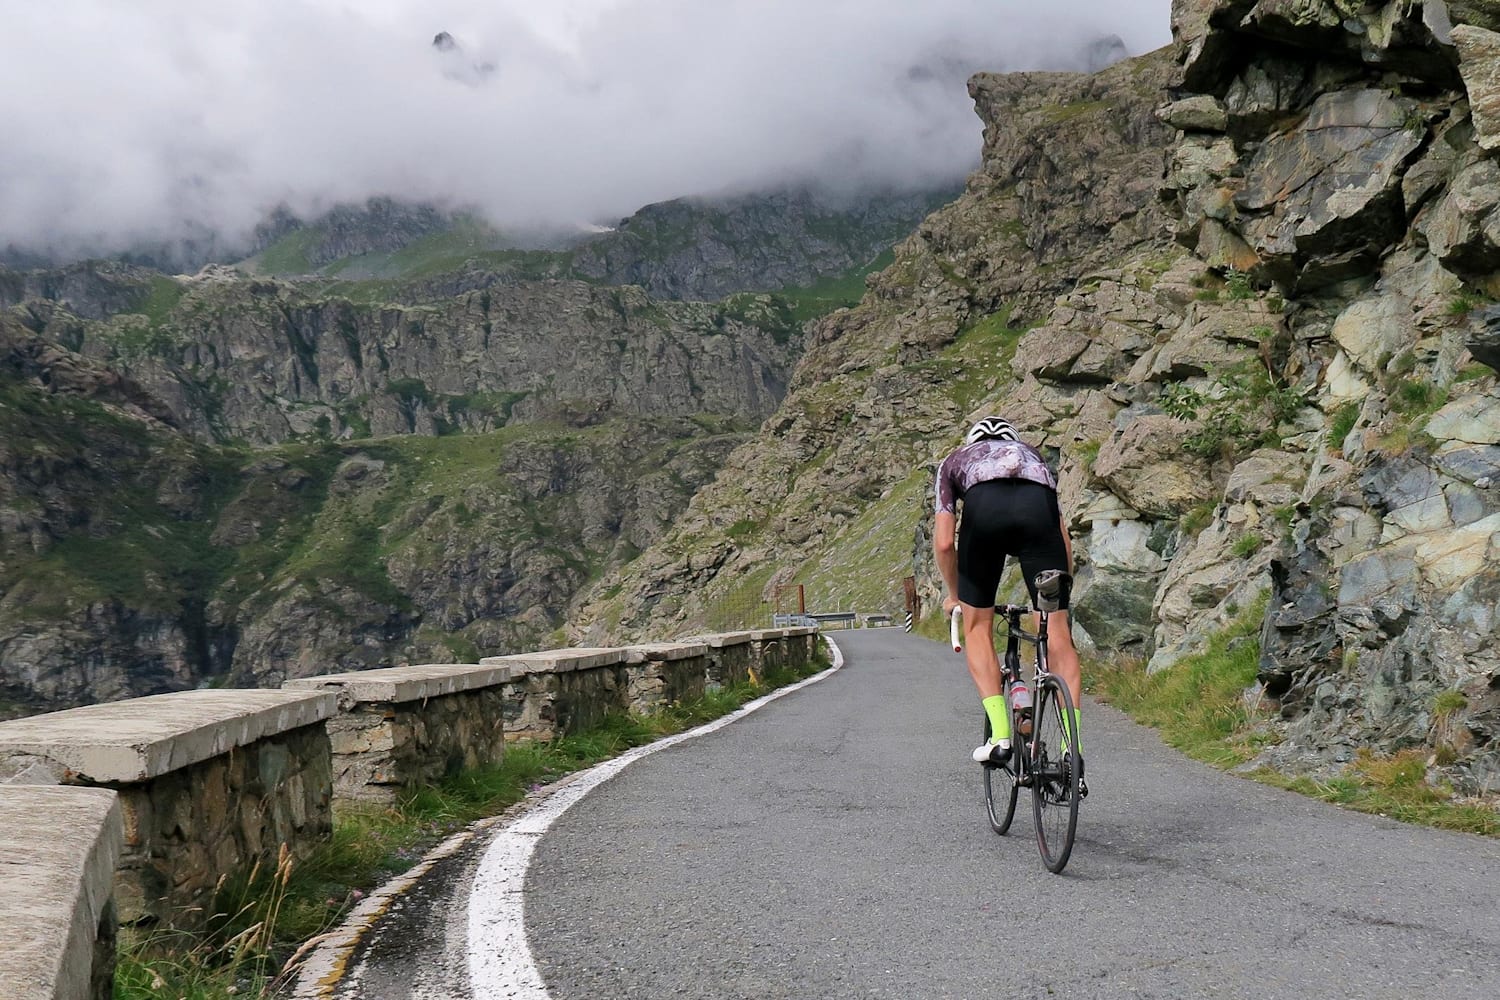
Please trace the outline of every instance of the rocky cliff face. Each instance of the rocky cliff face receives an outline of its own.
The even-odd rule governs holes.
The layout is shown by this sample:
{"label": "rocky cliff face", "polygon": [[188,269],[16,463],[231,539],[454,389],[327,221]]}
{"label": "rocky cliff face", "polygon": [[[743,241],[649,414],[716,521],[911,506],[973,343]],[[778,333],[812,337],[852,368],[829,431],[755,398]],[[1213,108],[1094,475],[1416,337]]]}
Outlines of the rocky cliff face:
{"label": "rocky cliff face", "polygon": [[782,394],[795,342],[781,323],[756,327],[757,299],[725,306],[654,302],[638,289],[606,289],[577,282],[515,283],[415,304],[363,304],[311,294],[308,287],[209,271],[189,282],[104,264],[15,280],[3,285],[12,310],[0,314],[0,716],[212,683],[265,684],[290,676],[403,662],[452,661],[546,645],[575,591],[650,544]]}
{"label": "rocky cliff face", "polygon": [[712,301],[742,291],[767,291],[810,286],[820,280],[862,268],[897,241],[905,237],[928,212],[951,197],[952,191],[897,195],[821,196],[805,191],[786,191],[713,201],[684,199],[648,206],[620,223],[616,231],[582,244],[573,254],[573,266],[580,275],[612,284],[637,284],[656,297]]}
{"label": "rocky cliff face", "polygon": [[780,412],[728,461],[734,471],[697,496],[685,519],[588,608],[589,636],[707,623],[745,596],[770,598],[781,581],[807,582],[818,603],[899,604],[899,579],[915,569],[930,607],[938,594],[927,553],[927,476],[973,415],[1003,411],[1055,454],[1079,566],[1076,620],[1085,643],[1136,652],[1163,670],[1235,620],[1263,613],[1261,703],[1270,708],[1268,762],[1297,769],[1334,770],[1358,748],[1432,747],[1432,760],[1462,792],[1500,791],[1500,664],[1490,646],[1500,608],[1500,396],[1495,377],[1496,212],[1494,86],[1500,59],[1481,4],[1455,29],[1443,4],[1180,0],[1174,7],[1175,46],[1092,76],[978,76],[970,87],[986,126],[984,165],[960,200],[927,220],[858,307],[818,324]]}

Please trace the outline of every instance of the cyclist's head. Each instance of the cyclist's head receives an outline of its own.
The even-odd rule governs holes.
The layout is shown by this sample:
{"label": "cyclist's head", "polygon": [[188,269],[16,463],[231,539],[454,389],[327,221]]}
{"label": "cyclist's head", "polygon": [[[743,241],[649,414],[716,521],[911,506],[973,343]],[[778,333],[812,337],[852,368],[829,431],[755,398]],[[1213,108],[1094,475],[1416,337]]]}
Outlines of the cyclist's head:
{"label": "cyclist's head", "polygon": [[1012,441],[1018,441],[1019,437],[1012,424],[1000,417],[991,416],[982,419],[973,425],[969,430],[965,439],[965,444],[971,444],[984,439],[989,438]]}

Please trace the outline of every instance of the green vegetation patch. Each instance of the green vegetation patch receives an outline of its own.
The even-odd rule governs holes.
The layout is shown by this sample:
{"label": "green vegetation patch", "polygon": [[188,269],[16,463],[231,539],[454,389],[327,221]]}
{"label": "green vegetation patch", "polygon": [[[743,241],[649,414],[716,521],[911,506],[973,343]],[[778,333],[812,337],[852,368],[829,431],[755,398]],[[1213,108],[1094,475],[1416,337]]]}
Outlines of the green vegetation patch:
{"label": "green vegetation patch", "polygon": [[1199,422],[1199,426],[1184,438],[1184,450],[1206,459],[1234,459],[1261,447],[1277,446],[1280,442],[1278,427],[1293,418],[1306,402],[1307,391],[1278,379],[1257,360],[1215,372],[1209,389],[1199,389],[1182,382],[1168,385],[1159,400],[1164,412],[1183,420]]}
{"label": "green vegetation patch", "polygon": [[1263,598],[1212,639],[1205,651],[1185,657],[1172,666],[1149,675],[1141,662],[1121,661],[1090,664],[1084,675],[1091,693],[1131,715],[1137,721],[1158,729],[1165,742],[1190,756],[1221,767],[1235,766],[1249,759],[1258,748],[1240,738],[1251,720],[1242,693],[1256,680],[1260,653],[1259,635],[1267,600]]}
{"label": "green vegetation patch", "polygon": [[303,275],[313,273],[315,269],[310,260],[309,253],[321,238],[321,233],[311,228],[302,228],[289,233],[262,251],[254,260],[254,266],[258,273],[274,276],[287,275]]}

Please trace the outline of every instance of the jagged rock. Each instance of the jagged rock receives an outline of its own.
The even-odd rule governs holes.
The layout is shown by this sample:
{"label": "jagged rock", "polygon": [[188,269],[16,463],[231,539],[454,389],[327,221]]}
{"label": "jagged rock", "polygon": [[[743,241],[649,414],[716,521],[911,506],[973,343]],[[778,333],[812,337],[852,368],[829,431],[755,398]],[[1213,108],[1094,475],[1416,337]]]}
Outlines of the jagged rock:
{"label": "jagged rock", "polygon": [[1325,89],[1313,85],[1309,78],[1313,71],[1306,61],[1271,55],[1256,60],[1235,76],[1224,96],[1225,128],[1237,137],[1260,138],[1273,126],[1306,107],[1310,101]]}
{"label": "jagged rock", "polygon": [[1480,311],[1477,316],[1481,326],[1466,339],[1466,346],[1476,360],[1500,372],[1500,307],[1490,306]]}
{"label": "jagged rock", "polygon": [[1469,25],[1460,25],[1453,30],[1453,40],[1460,53],[1460,69],[1469,98],[1478,144],[1488,151],[1500,146],[1500,33]]}
{"label": "jagged rock", "polygon": [[1173,0],[1171,18],[1172,33],[1178,49],[1177,59],[1182,66],[1182,86],[1189,91],[1216,93],[1232,73],[1240,47],[1232,32],[1214,29],[1238,23],[1254,4],[1252,0]]}
{"label": "jagged rock", "polygon": [[1391,0],[1378,6],[1352,0],[1259,0],[1240,24],[1240,29],[1284,44],[1325,53],[1341,51],[1370,65],[1394,70],[1448,84],[1453,78],[1455,61],[1448,10],[1442,0]]}
{"label": "jagged rock", "polygon": [[1112,491],[1133,508],[1155,517],[1171,517],[1213,497],[1216,492],[1213,482],[1199,463],[1184,460],[1181,444],[1187,432],[1187,426],[1174,418],[1162,415],[1145,415],[1135,419],[1118,435],[1103,444],[1094,466],[1094,472]]}
{"label": "jagged rock", "polygon": [[1375,89],[1324,94],[1315,102],[1304,123],[1291,132],[1271,137],[1255,154],[1235,203],[1245,212],[1260,213],[1244,225],[1244,236],[1261,256],[1268,271],[1282,280],[1312,286],[1339,274],[1340,257],[1366,259],[1395,240],[1403,227],[1399,180],[1407,158],[1421,147],[1423,133],[1409,126],[1414,103]]}
{"label": "jagged rock", "polygon": [[1168,125],[1184,131],[1223,132],[1228,124],[1224,104],[1210,95],[1202,94],[1176,101],[1163,107],[1156,112],[1157,117]]}
{"label": "jagged rock", "polygon": [[1303,544],[1290,553],[1276,557],[1270,562],[1271,594],[1261,636],[1261,655],[1257,677],[1269,696],[1279,701],[1283,714],[1289,717],[1308,711],[1305,703],[1326,673],[1340,668],[1335,656],[1338,638],[1334,613],[1336,606],[1325,583],[1331,574],[1330,564],[1316,546]]}
{"label": "jagged rock", "polygon": [[1470,162],[1460,168],[1449,185],[1447,193],[1418,224],[1418,229],[1426,239],[1432,253],[1448,268],[1463,278],[1480,278],[1500,266],[1500,212],[1495,211],[1500,202],[1500,166],[1487,159],[1471,158]]}
{"label": "jagged rock", "polygon": [[1450,16],[1455,25],[1468,24],[1494,31],[1500,31],[1500,0],[1448,0],[1447,4]]}

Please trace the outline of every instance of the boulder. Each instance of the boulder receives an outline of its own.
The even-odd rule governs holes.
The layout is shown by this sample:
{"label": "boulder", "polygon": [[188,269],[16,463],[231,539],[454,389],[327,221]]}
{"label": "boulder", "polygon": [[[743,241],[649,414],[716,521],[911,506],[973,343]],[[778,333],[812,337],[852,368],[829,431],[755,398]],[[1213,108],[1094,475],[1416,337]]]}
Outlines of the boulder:
{"label": "boulder", "polygon": [[[1273,277],[1315,284],[1323,268],[1333,274],[1356,258],[1374,255],[1399,239],[1405,225],[1400,196],[1400,177],[1407,160],[1421,147],[1425,129],[1410,126],[1415,103],[1380,90],[1354,90],[1322,95],[1315,101],[1305,121],[1296,130],[1271,137],[1259,148],[1246,171],[1245,183],[1235,200],[1243,212],[1256,214],[1242,231],[1249,244],[1261,255]],[[1316,258],[1328,256],[1326,267]]]}
{"label": "boulder", "polygon": [[1190,132],[1223,132],[1227,124],[1227,117],[1224,105],[1211,95],[1202,94],[1171,103],[1157,110],[1156,115],[1159,119],[1177,129]]}
{"label": "boulder", "polygon": [[1411,301],[1400,294],[1391,293],[1357,300],[1338,316],[1333,325],[1333,338],[1353,362],[1366,372],[1377,375],[1389,359],[1416,341],[1417,333],[1412,323]]}
{"label": "boulder", "polygon": [[1118,436],[1113,437],[1102,446],[1093,471],[1118,496],[1136,510],[1159,517],[1173,517],[1198,504],[1215,498],[1216,489],[1203,464],[1192,460],[1182,451],[1182,440],[1189,431],[1189,425],[1167,415],[1146,415],[1135,418]]}
{"label": "boulder", "polygon": [[1418,221],[1416,228],[1426,239],[1430,250],[1444,266],[1462,278],[1473,280],[1485,279],[1500,266],[1500,214],[1495,210],[1500,201],[1500,166],[1487,159],[1473,158],[1458,169],[1443,198],[1436,203],[1430,213]]}
{"label": "boulder", "polygon": [[1469,25],[1460,25],[1453,30],[1453,40],[1460,54],[1460,69],[1465,89],[1468,93],[1477,142],[1483,149],[1492,150],[1500,145],[1500,33]]}
{"label": "boulder", "polygon": [[1462,396],[1449,402],[1428,419],[1425,429],[1427,433],[1440,442],[1454,442],[1471,445],[1493,445],[1500,441],[1500,390],[1488,393]]}
{"label": "boulder", "polygon": [[1467,338],[1466,347],[1476,360],[1500,372],[1500,306],[1489,306],[1478,313],[1477,317],[1482,325]]}

